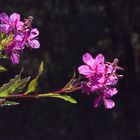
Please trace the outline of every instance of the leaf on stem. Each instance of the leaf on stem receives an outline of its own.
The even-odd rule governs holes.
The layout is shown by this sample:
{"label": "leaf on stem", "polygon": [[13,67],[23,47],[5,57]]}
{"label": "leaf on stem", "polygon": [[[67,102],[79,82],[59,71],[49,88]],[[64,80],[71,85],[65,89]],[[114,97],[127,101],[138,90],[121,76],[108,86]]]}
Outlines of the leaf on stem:
{"label": "leaf on stem", "polygon": [[0,88],[0,97],[2,98],[6,97],[11,94],[13,94],[22,90],[25,86],[28,81],[29,81],[30,77],[25,78],[21,79],[21,75],[22,71],[21,70],[20,74],[15,76],[16,77],[12,79],[7,83],[6,83],[1,87]]}
{"label": "leaf on stem", "polygon": [[77,102],[75,99],[70,96],[66,95],[56,94],[51,93],[47,94],[40,94],[39,97],[48,97],[59,98],[74,104],[78,103]]}
{"label": "leaf on stem", "polygon": [[38,74],[29,84],[26,92],[24,93],[27,94],[36,90],[38,83],[38,79],[41,74],[42,74],[43,70],[43,61],[42,61],[39,68],[38,73]]}
{"label": "leaf on stem", "polygon": [[0,67],[0,72],[4,72],[8,70],[4,67],[2,66],[1,66]]}
{"label": "leaf on stem", "polygon": [[17,102],[10,101],[6,101],[2,104],[0,104],[1,107],[6,106],[14,106],[20,104]]}
{"label": "leaf on stem", "polygon": [[23,89],[26,85],[30,79],[30,76],[22,79],[20,79],[20,80],[18,84],[17,83],[17,87],[14,92],[15,93],[23,92],[22,91]]}
{"label": "leaf on stem", "polygon": [[16,75],[14,79],[12,79],[7,83],[6,83],[1,87],[0,88],[0,97],[7,97],[8,95],[13,93],[17,87],[18,84],[20,80],[21,74],[17,75]]}

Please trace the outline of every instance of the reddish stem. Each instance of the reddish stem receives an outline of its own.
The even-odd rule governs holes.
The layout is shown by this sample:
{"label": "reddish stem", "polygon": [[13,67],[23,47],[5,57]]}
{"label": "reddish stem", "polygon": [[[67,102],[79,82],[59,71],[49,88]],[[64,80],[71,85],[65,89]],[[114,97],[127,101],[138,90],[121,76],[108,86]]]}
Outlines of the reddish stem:
{"label": "reddish stem", "polygon": [[[16,94],[10,95],[6,97],[3,98],[40,98],[42,96],[38,96],[43,94],[33,94],[31,95],[30,93],[30,95],[22,93],[18,94]],[[45,93],[46,94],[53,93],[51,94],[56,94],[64,92],[63,89],[61,89],[53,92]]]}
{"label": "reddish stem", "polygon": [[66,90],[65,92],[65,89],[62,88],[62,89],[56,91],[45,93],[40,94],[42,93],[30,94],[28,94],[22,93],[10,95],[6,97],[0,97],[3,98],[13,99],[18,98],[39,98],[44,97],[40,95],[46,94],[50,94],[48,93],[55,94],[64,93],[68,93],[76,91],[80,89],[80,87],[75,87],[75,88],[69,91]]}

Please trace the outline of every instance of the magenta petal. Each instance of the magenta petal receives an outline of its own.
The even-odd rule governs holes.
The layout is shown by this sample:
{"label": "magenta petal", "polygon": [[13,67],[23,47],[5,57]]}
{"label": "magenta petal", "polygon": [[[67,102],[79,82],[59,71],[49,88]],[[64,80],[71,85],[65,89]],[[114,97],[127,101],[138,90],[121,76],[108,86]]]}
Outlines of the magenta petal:
{"label": "magenta petal", "polygon": [[10,17],[10,21],[13,23],[17,24],[20,20],[20,15],[16,13],[13,13]]}
{"label": "magenta petal", "polygon": [[99,97],[95,99],[94,104],[95,109],[96,108],[100,105],[101,101],[101,97]]}
{"label": "magenta petal", "polygon": [[30,34],[29,39],[32,39],[38,36],[39,35],[39,31],[35,28],[31,30]]}
{"label": "magenta petal", "polygon": [[97,73],[105,73],[105,64],[103,62],[102,64],[99,64],[96,66],[97,68],[96,67]]}
{"label": "magenta petal", "polygon": [[105,92],[106,96],[111,97],[116,94],[118,93],[116,92],[118,92],[116,88],[109,88],[111,89],[107,89]]}
{"label": "magenta petal", "polygon": [[105,76],[102,76],[98,81],[98,83],[103,84],[104,84],[105,80],[106,80]]}
{"label": "magenta petal", "polygon": [[24,36],[20,34],[17,34],[15,38],[17,42],[18,41],[22,41]]}
{"label": "magenta petal", "polygon": [[104,104],[106,109],[111,109],[116,106],[115,105],[115,104],[113,100],[108,99],[104,99]]}
{"label": "magenta petal", "polygon": [[87,76],[92,74],[93,73],[89,68],[89,66],[85,65],[83,65],[79,67],[78,68],[79,73]]}
{"label": "magenta petal", "polygon": [[19,58],[20,56],[18,54],[14,53],[12,53],[11,58],[12,63],[14,64],[18,64],[19,62]]}
{"label": "magenta petal", "polygon": [[85,63],[91,59],[93,59],[91,55],[92,54],[86,53],[85,53],[82,58],[84,62]]}
{"label": "magenta petal", "polygon": [[98,54],[95,59],[95,60],[97,64],[102,63],[104,63],[105,59],[103,55],[102,54]]}
{"label": "magenta petal", "polygon": [[110,77],[109,75],[108,81],[107,79],[106,85],[113,85],[117,84],[118,80],[118,78],[116,76],[112,75]]}
{"label": "magenta petal", "polygon": [[32,48],[36,49],[40,47],[40,44],[38,40],[29,40],[28,42],[31,48]]}
{"label": "magenta petal", "polygon": [[19,51],[24,49],[25,48],[24,44],[21,43],[23,42],[18,42],[14,47],[15,50],[19,50]]}
{"label": "magenta petal", "polygon": [[93,67],[94,60],[90,54],[89,53],[85,53],[82,58],[84,63],[92,67]]}
{"label": "magenta petal", "polygon": [[16,25],[17,30],[20,31],[18,30],[23,30],[24,28],[24,23],[20,21],[16,24]]}
{"label": "magenta petal", "polygon": [[0,20],[5,23],[7,23],[9,19],[8,15],[5,13],[1,13],[0,16]]}
{"label": "magenta petal", "polygon": [[10,29],[10,26],[7,24],[4,24],[0,25],[0,31],[6,33],[8,33]]}
{"label": "magenta petal", "polygon": [[103,87],[103,84],[96,84],[92,86],[91,87],[91,91],[94,92],[98,91],[99,90]]}

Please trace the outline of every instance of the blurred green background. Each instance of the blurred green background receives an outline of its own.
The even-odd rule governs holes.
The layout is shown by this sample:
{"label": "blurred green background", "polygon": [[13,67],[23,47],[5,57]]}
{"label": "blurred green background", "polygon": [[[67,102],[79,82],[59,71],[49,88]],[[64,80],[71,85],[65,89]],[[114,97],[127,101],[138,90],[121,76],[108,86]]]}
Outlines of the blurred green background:
{"label": "blurred green background", "polygon": [[0,108],[0,139],[9,140],[75,140],[100,140],[104,139],[117,140],[129,140],[140,139],[140,110],[139,112],[140,98],[139,92],[140,86],[139,84],[140,80],[140,0],[0,0],[0,12],[5,12],[10,15],[14,12],[20,13],[23,19],[30,15],[34,17],[33,26],[38,28],[40,32],[39,41],[40,39],[41,46],[39,50],[26,50],[19,65],[14,67],[10,62],[2,60],[0,63],[8,67],[9,72],[0,74],[1,78],[0,80],[1,84],[8,81],[8,79],[13,77],[13,74],[18,74],[23,64],[24,68],[24,76],[37,74],[37,69],[42,59],[45,64],[45,69],[43,74],[40,78],[40,85],[38,90],[43,92],[56,90],[64,86],[67,81],[71,78],[74,68],[76,68],[83,63],[81,58],[83,53],[89,52],[95,55],[99,53],[103,53],[107,59],[107,61],[112,61],[116,56],[120,60],[119,65],[124,67],[125,71],[121,73],[126,76],[118,84],[119,92],[114,99],[116,103],[116,107],[112,110],[105,110],[103,106],[96,109],[93,108],[93,100],[94,96],[90,95],[88,96],[79,92],[71,95],[78,100],[78,104],[74,105],[57,99],[32,99],[20,100],[21,104],[18,106]]}

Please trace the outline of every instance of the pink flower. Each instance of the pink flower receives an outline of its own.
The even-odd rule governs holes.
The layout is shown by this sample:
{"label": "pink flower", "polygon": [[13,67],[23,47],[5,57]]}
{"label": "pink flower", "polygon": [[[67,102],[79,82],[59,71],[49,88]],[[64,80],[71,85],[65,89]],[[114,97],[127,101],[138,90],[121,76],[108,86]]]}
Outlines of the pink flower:
{"label": "pink flower", "polygon": [[39,35],[39,31],[35,28],[33,29],[32,29],[29,36],[27,40],[30,47],[36,49],[38,49],[40,46],[40,44],[36,37]]}
{"label": "pink flower", "polygon": [[107,88],[109,89],[104,89],[102,94],[97,98],[95,99],[94,104],[95,109],[97,107],[103,102],[106,109],[113,109],[111,108],[115,107],[115,105],[114,101],[110,99],[113,95],[117,94],[117,89],[115,88]]}
{"label": "pink flower", "polygon": [[106,109],[112,109],[114,106],[115,108],[115,104],[113,100],[99,97],[95,99],[94,104],[95,109],[97,107],[103,102]]}
{"label": "pink flower", "polygon": [[84,77],[84,81],[81,82],[81,89],[82,91],[87,93],[88,94],[97,94],[98,96],[94,102],[94,107],[98,107],[101,103],[104,103],[105,108],[110,109],[114,107],[115,105],[114,101],[110,99],[112,96],[116,95],[118,91],[117,90],[117,89],[113,86],[117,84],[119,76],[120,77],[122,77],[122,75],[120,76],[116,74],[117,70],[122,70],[122,68],[117,66],[118,59],[113,59],[115,60],[111,63],[109,62],[105,62],[105,59],[103,55],[101,54],[97,55],[94,59],[89,53],[85,53],[82,58],[85,65],[80,66],[78,69],[79,73],[83,75]]}
{"label": "pink flower", "polygon": [[83,65],[78,68],[79,73],[86,76],[87,77],[91,77],[96,73],[101,73],[103,72],[105,67],[104,62],[104,56],[101,54],[97,55],[95,59],[93,58],[92,57],[89,53],[87,53],[83,55],[83,62],[87,65]]}
{"label": "pink flower", "polygon": [[32,24],[32,20],[30,16],[29,15],[28,19],[24,20],[24,22],[20,21],[20,14],[14,13],[13,14],[9,16],[5,13],[1,13],[0,16],[0,33],[2,33],[1,40],[6,40],[1,43],[2,47],[0,48],[2,48],[1,52],[2,50],[5,54],[7,56],[11,59],[12,63],[17,64],[19,63],[20,54],[21,54],[26,46],[28,46],[32,48],[36,49],[40,47],[40,44],[38,40],[37,39],[38,34],[39,36],[39,32],[36,28],[32,29],[31,22]]}
{"label": "pink flower", "polygon": [[13,29],[18,31],[23,29],[23,27],[24,23],[21,21],[20,20],[20,15],[16,13],[13,13],[12,16],[11,14],[9,18],[8,15],[6,13],[2,13],[1,15],[0,13],[0,20],[2,24],[0,24],[0,28],[2,32],[6,33],[12,30]]}
{"label": "pink flower", "polygon": [[18,64],[19,62],[20,54],[23,50],[24,48],[21,40],[20,42],[13,40],[10,44],[5,50],[5,54],[9,56],[10,56],[10,58],[13,64]]}

